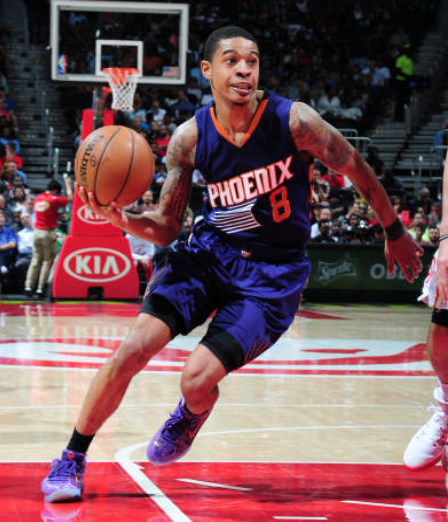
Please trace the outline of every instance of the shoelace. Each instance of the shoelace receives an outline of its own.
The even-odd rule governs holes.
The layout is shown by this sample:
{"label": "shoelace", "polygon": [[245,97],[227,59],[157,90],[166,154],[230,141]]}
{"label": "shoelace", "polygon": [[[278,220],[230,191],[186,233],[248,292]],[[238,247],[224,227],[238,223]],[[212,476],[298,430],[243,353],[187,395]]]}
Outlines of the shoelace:
{"label": "shoelace", "polygon": [[77,464],[76,460],[69,460],[61,459],[63,460],[56,459],[57,463],[53,466],[48,478],[59,480],[65,480],[66,478],[78,473]]}
{"label": "shoelace", "polygon": [[176,411],[170,414],[170,418],[165,422],[164,429],[162,433],[165,439],[172,443],[175,443],[179,436],[183,435],[186,431],[185,428],[186,426],[190,427],[194,429],[200,421],[201,416],[186,417]]}
{"label": "shoelace", "polygon": [[434,427],[437,431],[437,438],[434,442],[434,446],[441,442],[445,443],[448,432],[448,425],[446,422],[444,423],[438,421],[439,417],[444,416],[445,414],[441,407],[431,404],[426,410],[434,413],[432,414],[437,414],[437,417],[434,417],[428,422],[424,425],[420,435],[422,437],[426,436],[428,432],[434,432]]}

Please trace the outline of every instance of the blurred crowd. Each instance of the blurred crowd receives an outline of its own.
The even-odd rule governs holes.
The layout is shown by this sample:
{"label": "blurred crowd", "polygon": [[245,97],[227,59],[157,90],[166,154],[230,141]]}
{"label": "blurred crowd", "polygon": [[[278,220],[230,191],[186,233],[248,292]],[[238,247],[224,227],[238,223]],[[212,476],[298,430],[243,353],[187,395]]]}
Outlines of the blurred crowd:
{"label": "blurred crowd", "polygon": [[[385,242],[384,230],[380,225],[373,209],[357,194],[348,178],[336,173],[317,163],[313,169],[313,187],[311,243],[332,243],[356,245],[369,244],[380,244]],[[371,155],[375,156],[378,163],[376,166],[377,174],[391,200],[396,211],[405,227],[419,244],[429,246],[438,246],[439,235],[439,227],[441,219],[441,202],[432,198],[428,188],[422,188],[417,198],[408,197],[399,179],[385,172],[384,166],[375,151],[371,151]]]}
{"label": "blurred crowd", "polygon": [[[216,0],[211,7],[206,1],[190,2],[190,26],[186,85],[179,87],[139,85],[133,101],[133,110],[118,113],[118,123],[127,125],[143,135],[152,147],[156,161],[156,170],[151,190],[126,210],[137,213],[156,207],[160,189],[166,177],[166,151],[174,130],[194,114],[195,110],[211,100],[210,84],[201,76],[199,65],[206,37],[216,27],[231,23],[247,27],[259,40],[262,55],[260,85],[290,98],[308,103],[337,128],[355,128],[361,136],[395,105],[395,117],[402,120],[401,105],[410,89],[424,88],[428,80],[408,73],[412,68],[413,51],[435,19],[439,0],[396,0],[392,2],[376,0],[353,3],[346,0],[332,2],[301,0],[284,0],[260,2],[253,0],[237,0],[232,3]],[[13,281],[18,289],[23,289],[25,275],[32,256],[35,194],[26,174],[26,159],[21,156],[20,132],[15,114],[14,94],[9,91],[5,55],[4,34],[0,33],[0,281]],[[317,163],[313,168],[312,243],[374,244],[384,242],[384,235],[373,211],[361,200],[345,177],[328,170]],[[385,168],[378,150],[371,147],[367,159],[381,180],[404,224],[421,245],[437,245],[440,205],[425,188],[418,196],[407,194],[399,178]],[[74,152],[79,145],[83,109],[92,107],[92,89],[89,85],[61,88],[62,104],[66,109],[67,124],[73,134]],[[144,280],[148,278],[154,264],[166,251],[128,237],[136,264]],[[200,172],[195,170],[191,202],[178,239],[185,238],[201,214],[204,181]],[[155,52],[162,53],[178,45],[169,28],[142,24],[139,30],[150,31]],[[30,16],[31,40],[44,43],[47,37],[46,16]],[[60,209],[57,231],[59,245],[69,229],[69,209]],[[101,109],[111,105],[111,93],[103,88],[98,102]],[[37,9],[39,2],[26,1],[29,10]],[[145,57],[145,69],[155,65]]]}

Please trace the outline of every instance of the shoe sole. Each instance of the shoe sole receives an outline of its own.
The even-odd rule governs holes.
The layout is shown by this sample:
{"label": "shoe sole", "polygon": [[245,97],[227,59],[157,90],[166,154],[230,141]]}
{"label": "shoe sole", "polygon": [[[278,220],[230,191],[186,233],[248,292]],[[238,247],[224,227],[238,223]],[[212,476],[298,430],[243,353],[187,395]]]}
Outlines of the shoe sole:
{"label": "shoe sole", "polygon": [[73,502],[81,500],[81,496],[82,492],[78,489],[72,488],[74,489],[68,489],[58,490],[44,497],[45,501],[49,503],[66,502]]}
{"label": "shoe sole", "polygon": [[440,456],[425,464],[421,466],[417,467],[411,467],[409,466],[405,463],[403,463],[405,468],[410,471],[415,472],[423,471],[428,469],[436,465],[441,459],[441,454]]}
{"label": "shoe sole", "polygon": [[188,449],[179,455],[176,455],[176,457],[170,460],[166,461],[156,461],[151,458],[148,454],[149,453],[146,454],[148,459],[150,463],[157,466],[161,466],[168,465],[172,463],[176,462],[182,458],[188,453],[191,448],[190,446]]}

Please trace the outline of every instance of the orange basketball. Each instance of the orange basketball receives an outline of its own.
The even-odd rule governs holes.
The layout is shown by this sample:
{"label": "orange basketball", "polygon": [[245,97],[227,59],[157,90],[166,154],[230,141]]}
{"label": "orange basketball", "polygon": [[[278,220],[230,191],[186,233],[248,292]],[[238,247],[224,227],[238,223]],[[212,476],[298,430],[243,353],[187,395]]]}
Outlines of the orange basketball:
{"label": "orange basketball", "polygon": [[96,130],[83,140],[76,154],[74,167],[76,178],[79,184],[86,188],[87,192],[93,192],[98,203],[103,206],[109,205],[112,201],[116,201],[119,206],[125,206],[137,201],[150,186],[152,182],[155,170],[155,163],[152,151],[148,143],[143,136],[129,128],[122,126],[111,125],[102,127]]}

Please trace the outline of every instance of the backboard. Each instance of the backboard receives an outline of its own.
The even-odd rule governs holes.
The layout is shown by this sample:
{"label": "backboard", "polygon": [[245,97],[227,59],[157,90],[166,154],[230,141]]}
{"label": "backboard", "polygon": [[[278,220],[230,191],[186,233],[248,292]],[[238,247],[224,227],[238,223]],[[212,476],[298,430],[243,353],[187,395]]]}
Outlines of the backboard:
{"label": "backboard", "polygon": [[189,8],[187,4],[117,1],[51,0],[51,71],[52,79],[59,82],[102,83],[107,82],[101,70],[107,67],[131,67],[141,70],[140,84],[156,84],[173,85],[186,83],[186,58],[188,43],[188,24]]}

